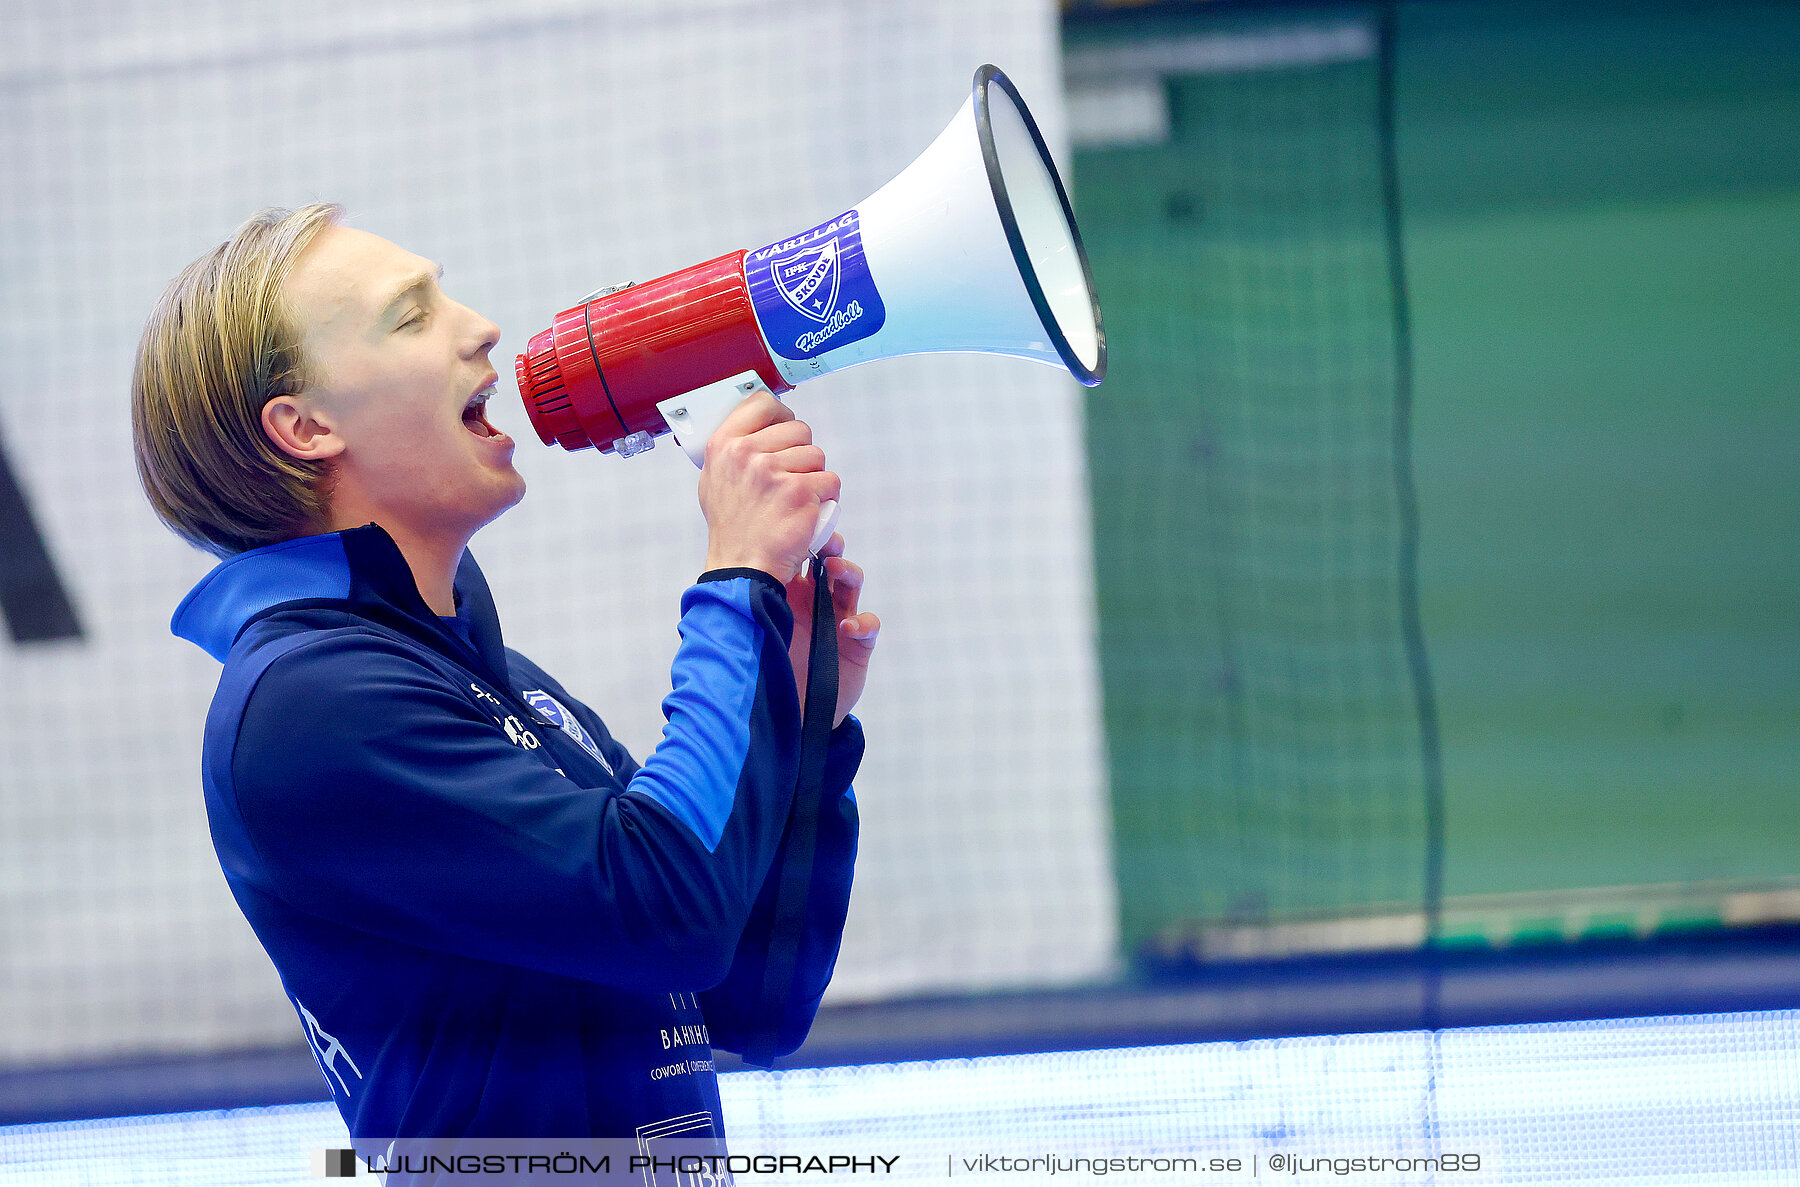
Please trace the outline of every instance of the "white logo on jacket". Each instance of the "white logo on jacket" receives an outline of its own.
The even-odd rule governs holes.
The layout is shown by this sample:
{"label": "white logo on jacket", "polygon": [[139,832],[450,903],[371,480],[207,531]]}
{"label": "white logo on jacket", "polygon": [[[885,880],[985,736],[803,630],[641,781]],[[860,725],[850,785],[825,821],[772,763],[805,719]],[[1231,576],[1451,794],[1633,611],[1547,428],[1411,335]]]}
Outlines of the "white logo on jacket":
{"label": "white logo on jacket", "polygon": [[[508,715],[503,718],[497,714],[490,714],[492,718],[503,730],[511,743],[525,749],[537,749],[540,745],[539,740],[516,715]],[[504,707],[503,702],[476,683],[471,682],[468,686],[480,701],[498,707]]]}
{"label": "white logo on jacket", "polygon": [[328,1085],[334,1076],[346,1097],[350,1094],[346,1083],[335,1064],[340,1054],[360,1081],[362,1076],[347,1051],[335,1037],[323,1031],[315,1017],[295,998],[291,998],[302,1018],[307,1039],[316,1061],[327,1077]]}
{"label": "white logo on jacket", "polygon": [[527,690],[521,694],[527,703],[546,720],[558,726],[602,765],[609,775],[617,775],[612,766],[601,752],[595,739],[585,731],[573,713],[547,692],[540,690]]}
{"label": "white logo on jacket", "polygon": [[510,740],[514,744],[526,749],[537,749],[540,744],[535,735],[514,715],[508,715],[502,723],[502,727]]}

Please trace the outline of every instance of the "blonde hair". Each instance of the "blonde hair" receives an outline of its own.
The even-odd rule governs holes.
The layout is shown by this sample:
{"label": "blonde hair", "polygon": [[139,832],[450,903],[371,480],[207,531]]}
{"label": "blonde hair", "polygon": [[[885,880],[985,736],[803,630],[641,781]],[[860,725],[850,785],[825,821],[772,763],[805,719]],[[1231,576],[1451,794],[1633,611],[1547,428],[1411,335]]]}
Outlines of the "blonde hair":
{"label": "blonde hair", "polygon": [[132,381],[132,416],[138,474],[153,509],[174,532],[201,548],[223,557],[309,533],[325,521],[330,471],[322,464],[295,458],[279,448],[261,427],[262,407],[273,397],[299,392],[307,381],[300,334],[283,295],[283,285],[297,258],[323,227],[335,223],[343,211],[336,204],[316,203],[297,210],[265,209],[248,219],[229,239],[182,270],[158,299],[140,339]]}

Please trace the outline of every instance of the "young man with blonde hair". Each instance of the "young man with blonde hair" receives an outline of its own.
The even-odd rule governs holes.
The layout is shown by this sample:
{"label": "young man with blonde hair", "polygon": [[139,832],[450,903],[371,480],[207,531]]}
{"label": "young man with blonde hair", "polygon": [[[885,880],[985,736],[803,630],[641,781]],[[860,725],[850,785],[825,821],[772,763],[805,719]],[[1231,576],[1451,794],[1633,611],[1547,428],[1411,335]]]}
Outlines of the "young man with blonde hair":
{"label": "young man with blonde hair", "polygon": [[858,831],[849,785],[863,746],[853,717],[879,621],[856,606],[863,576],[836,540],[826,549],[842,674],[824,771],[806,918],[785,997],[763,992],[778,886],[788,860],[812,597],[802,570],[819,504],[840,487],[805,425],[768,395],[742,404],[709,443],[699,494],[710,532],[705,572],[684,595],[664,739],[642,766],[611,737],[600,718],[525,657],[504,648],[488,588],[466,548],[472,536],[523,497],[511,440],[486,421],[498,328],[440,291],[439,268],[387,241],[341,225],[335,206],[262,212],[172,282],[143,332],[132,389],[139,474],[155,511],[181,536],[224,559],[180,605],[173,626],[225,665],[206,726],[203,781],[213,838],[231,890],[273,961],[351,1134],[366,1152],[396,1138],[722,1138],[711,1046],[790,1051],[804,1038],[836,959]]}

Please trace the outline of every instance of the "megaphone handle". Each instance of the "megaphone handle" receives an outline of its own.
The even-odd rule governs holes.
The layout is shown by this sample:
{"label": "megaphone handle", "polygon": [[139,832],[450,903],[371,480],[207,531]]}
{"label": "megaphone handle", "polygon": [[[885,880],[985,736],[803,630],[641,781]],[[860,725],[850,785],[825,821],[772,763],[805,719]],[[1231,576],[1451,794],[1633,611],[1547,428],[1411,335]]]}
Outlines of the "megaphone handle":
{"label": "megaphone handle", "polygon": [[[754,371],[747,371],[681,395],[663,400],[656,405],[680,445],[697,468],[703,464],[706,441],[739,403],[751,393],[770,390]],[[835,500],[821,502],[816,528],[809,551],[816,555],[829,540],[837,524],[840,504]]]}
{"label": "megaphone handle", "polygon": [[835,529],[839,516],[840,506],[837,500],[822,501],[819,507],[817,525],[809,551],[814,555],[818,554],[830,539]]}

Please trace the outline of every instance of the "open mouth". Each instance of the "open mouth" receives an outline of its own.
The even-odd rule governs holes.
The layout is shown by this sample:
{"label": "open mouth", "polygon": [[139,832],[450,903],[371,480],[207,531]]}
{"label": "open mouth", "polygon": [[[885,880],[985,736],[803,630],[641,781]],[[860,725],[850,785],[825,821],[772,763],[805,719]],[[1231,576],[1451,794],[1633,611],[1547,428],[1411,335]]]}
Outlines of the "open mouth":
{"label": "open mouth", "polygon": [[495,385],[491,383],[475,393],[464,407],[462,414],[463,423],[473,433],[482,437],[495,437],[503,435],[487,421],[485,413],[487,402],[494,393]]}

